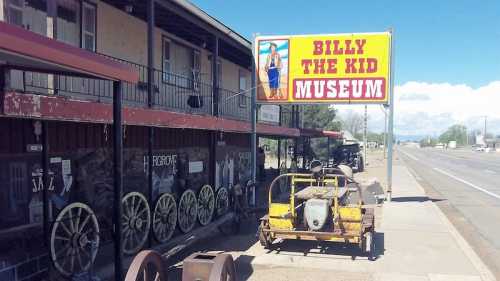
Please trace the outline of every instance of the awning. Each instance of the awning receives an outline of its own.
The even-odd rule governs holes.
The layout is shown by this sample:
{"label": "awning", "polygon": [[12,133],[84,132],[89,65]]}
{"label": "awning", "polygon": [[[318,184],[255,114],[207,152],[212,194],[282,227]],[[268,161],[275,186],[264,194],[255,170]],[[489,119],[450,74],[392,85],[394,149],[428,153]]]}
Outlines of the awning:
{"label": "awning", "polygon": [[[3,101],[0,101],[3,106],[0,110],[4,115],[9,116],[23,118],[40,118],[48,120],[58,120],[82,122],[105,123],[113,123],[112,104],[84,101],[58,96],[29,94],[25,93],[21,94],[14,91],[4,93]],[[123,112],[124,124],[130,125],[196,129],[231,132],[242,133],[249,133],[251,130],[251,124],[247,122],[209,116],[135,107],[131,107],[123,106]],[[256,128],[259,135],[291,138],[300,136],[300,131],[297,129],[258,123]]]}
{"label": "awning", "polygon": [[304,128],[300,129],[300,136],[305,137],[313,138],[326,137],[333,139],[341,139],[343,135],[342,136],[342,132],[325,130],[313,129],[307,128]]}
{"label": "awning", "polygon": [[126,65],[89,51],[72,46],[7,23],[0,21],[0,65],[9,66],[22,69],[57,74],[66,74],[74,76],[82,76],[117,81],[123,81],[132,83],[136,83],[139,78],[138,72]]}

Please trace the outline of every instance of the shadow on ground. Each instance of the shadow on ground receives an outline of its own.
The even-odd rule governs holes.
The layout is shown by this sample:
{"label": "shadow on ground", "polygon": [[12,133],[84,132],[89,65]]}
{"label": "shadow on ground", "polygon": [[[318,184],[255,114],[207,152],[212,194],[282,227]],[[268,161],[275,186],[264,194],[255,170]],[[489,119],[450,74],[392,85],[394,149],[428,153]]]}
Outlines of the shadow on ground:
{"label": "shadow on ground", "polygon": [[408,197],[394,197],[392,198],[392,202],[401,202],[399,203],[406,202],[428,202],[426,201],[437,202],[443,201],[446,199],[430,198],[427,196],[410,196]]}
{"label": "shadow on ground", "polygon": [[[210,252],[214,253],[237,252],[245,252],[257,242],[256,234],[258,225],[258,215],[254,215],[243,221],[237,234],[230,235],[219,232],[215,232],[208,238],[202,241],[196,243],[188,249],[183,251],[168,261],[169,270],[168,268],[169,281],[178,281],[182,280],[182,265],[181,261],[191,254],[197,252]],[[238,279],[236,280],[246,280],[252,275],[253,271],[251,263],[254,258],[255,257],[242,254],[238,256],[234,256]]]}
{"label": "shadow on ground", "polygon": [[[315,241],[285,240],[276,245],[274,249],[267,252],[267,254],[273,253],[279,255],[286,255],[295,256],[299,253],[304,256],[325,259],[339,259],[350,258],[354,260],[360,258],[367,258],[366,254],[361,252],[357,244],[352,244],[335,242]],[[375,260],[384,255],[385,252],[384,233],[378,231],[375,235],[375,245],[374,258]]]}

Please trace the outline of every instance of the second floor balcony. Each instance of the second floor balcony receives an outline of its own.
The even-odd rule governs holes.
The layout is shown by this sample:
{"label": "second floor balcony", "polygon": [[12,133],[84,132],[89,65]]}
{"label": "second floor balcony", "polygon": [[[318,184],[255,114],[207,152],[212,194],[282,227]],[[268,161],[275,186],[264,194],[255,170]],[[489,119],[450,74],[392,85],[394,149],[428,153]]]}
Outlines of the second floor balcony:
{"label": "second floor balcony", "polygon": [[[250,121],[251,94],[249,90],[237,92],[221,87],[217,89],[217,99],[214,99],[214,89],[212,83],[203,80],[154,69],[154,76],[153,95],[151,105],[151,109],[179,112],[190,114],[213,116],[240,121]],[[61,97],[92,102],[105,103],[112,103],[113,86],[111,81],[70,76],[61,74],[55,75],[34,72],[6,67],[4,71],[4,91]],[[111,58],[134,67],[138,71],[140,78],[137,84],[123,83],[122,94],[124,105],[130,107],[149,108],[148,95],[148,71],[147,66],[115,58]],[[286,127],[296,127],[292,112],[285,108],[280,108],[280,125]]]}

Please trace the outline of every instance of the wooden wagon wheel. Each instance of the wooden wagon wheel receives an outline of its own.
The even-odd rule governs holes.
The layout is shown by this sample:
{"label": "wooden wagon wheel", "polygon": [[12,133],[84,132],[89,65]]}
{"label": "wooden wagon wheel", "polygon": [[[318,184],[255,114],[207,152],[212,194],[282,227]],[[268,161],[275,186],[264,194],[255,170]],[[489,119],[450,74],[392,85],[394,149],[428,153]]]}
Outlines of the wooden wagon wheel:
{"label": "wooden wagon wheel", "polygon": [[216,213],[217,216],[220,216],[224,214],[228,211],[229,207],[229,198],[227,189],[224,187],[220,187],[217,192],[216,195],[215,203]]}
{"label": "wooden wagon wheel", "polygon": [[123,209],[122,216],[122,230],[123,252],[126,254],[133,254],[139,251],[143,246],[147,240],[149,232],[151,221],[148,201],[140,192],[130,192],[123,197],[122,202]]}
{"label": "wooden wagon wheel", "polygon": [[214,212],[214,206],[215,204],[214,193],[210,185],[204,185],[200,190],[198,194],[198,220],[200,224],[204,226],[208,224],[211,220]]}
{"label": "wooden wagon wheel", "polygon": [[99,227],[97,219],[94,213],[90,207],[82,203],[77,202],[68,205],[59,213],[53,225],[50,240],[50,252],[52,261],[56,269],[63,275],[67,277],[72,276],[73,274],[89,270],[96,257],[99,245]]}
{"label": "wooden wagon wheel", "polygon": [[164,267],[161,255],[157,251],[145,250],[138,253],[133,260],[130,267],[126,274],[125,281],[167,281],[168,277]]}
{"label": "wooden wagon wheel", "polygon": [[232,256],[227,254],[219,254],[214,260],[214,264],[210,273],[209,281],[235,281],[237,277],[236,276],[236,271],[234,262]]}
{"label": "wooden wagon wheel", "polygon": [[163,243],[167,242],[173,234],[177,223],[177,205],[173,196],[168,193],[163,193],[158,199],[156,203],[153,215],[153,233],[157,241]]}
{"label": "wooden wagon wheel", "polygon": [[180,230],[184,233],[190,232],[195,225],[197,217],[197,213],[198,205],[195,193],[191,190],[186,190],[182,195],[179,202],[178,207],[178,223]]}

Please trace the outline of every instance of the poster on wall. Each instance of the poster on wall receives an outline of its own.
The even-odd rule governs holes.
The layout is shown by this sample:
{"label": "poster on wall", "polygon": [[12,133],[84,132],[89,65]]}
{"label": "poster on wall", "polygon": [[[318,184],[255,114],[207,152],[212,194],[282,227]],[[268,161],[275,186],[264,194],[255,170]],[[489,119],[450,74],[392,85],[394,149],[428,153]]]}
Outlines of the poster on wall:
{"label": "poster on wall", "polygon": [[377,33],[333,34],[281,36],[262,36],[256,37],[255,46],[257,73],[257,102],[262,103],[271,103],[284,104],[288,103],[301,104],[334,103],[373,103],[386,104],[389,99],[390,73],[391,33],[387,32]]}
{"label": "poster on wall", "polygon": [[237,184],[245,184],[251,177],[250,163],[251,164],[250,152],[237,146],[218,146],[216,154],[215,179],[215,188],[216,190],[222,187],[230,189]]}
{"label": "poster on wall", "polygon": [[268,104],[260,106],[259,111],[259,121],[261,121],[274,124],[279,124],[280,118],[280,107],[277,105],[271,105]]}

